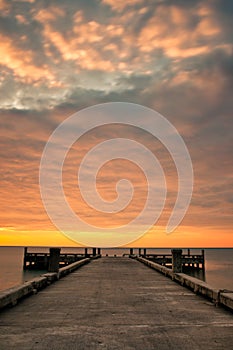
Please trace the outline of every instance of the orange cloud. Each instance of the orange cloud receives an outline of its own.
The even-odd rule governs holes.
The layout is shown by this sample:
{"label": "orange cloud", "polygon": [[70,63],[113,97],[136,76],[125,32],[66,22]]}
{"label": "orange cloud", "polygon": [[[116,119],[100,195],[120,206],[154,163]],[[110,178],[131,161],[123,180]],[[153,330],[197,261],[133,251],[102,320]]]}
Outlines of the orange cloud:
{"label": "orange cloud", "polygon": [[51,21],[55,21],[58,17],[63,17],[65,16],[65,12],[62,8],[53,6],[49,6],[48,8],[44,9],[43,8],[38,11],[39,12],[34,15],[34,18],[38,21],[42,23],[46,23]]}
{"label": "orange cloud", "polygon": [[[9,6],[13,9],[14,22],[19,29],[18,40],[6,35],[0,34],[1,59],[0,64],[6,67],[1,78],[2,96],[2,107],[26,109],[28,113],[2,113],[1,165],[4,170],[0,184],[2,200],[0,237],[2,244],[39,245],[68,244],[56,230],[47,216],[41,201],[38,180],[40,157],[46,141],[57,124],[77,108],[111,99],[120,99],[147,105],[158,110],[173,121],[188,143],[196,175],[193,200],[183,223],[174,234],[167,236],[163,231],[175,200],[177,188],[177,178],[168,156],[163,154],[161,161],[168,184],[168,199],[159,223],[135,244],[143,246],[196,246],[233,245],[230,233],[232,206],[228,192],[232,178],[230,150],[231,146],[227,119],[230,114],[229,90],[228,81],[232,47],[224,37],[223,29],[216,13],[207,5],[178,7],[162,2],[154,7],[154,12],[147,16],[149,8],[141,0],[123,1],[103,0],[102,4],[109,5],[114,11],[103,21],[102,12],[91,20],[83,4],[83,11],[73,5],[72,11],[65,11],[66,5],[43,8],[26,6],[23,0],[17,16],[13,5],[19,2],[0,2],[0,13],[9,15]],[[109,163],[99,173],[98,190],[105,199],[114,199],[116,195],[115,186],[120,177],[130,178],[135,186],[135,196],[129,206],[116,215],[102,215],[85,204],[76,188],[77,176],[76,168],[85,152],[96,142],[104,139],[104,130],[102,135],[95,135],[86,142],[81,142],[66,164],[67,171],[64,175],[64,190],[71,207],[85,219],[100,227],[104,225],[109,228],[123,224],[135,217],[142,208],[146,197],[145,180],[139,170],[130,165],[121,168]],[[52,112],[46,117],[41,114],[34,115],[28,111],[33,108],[43,109],[59,105],[59,111]],[[39,35],[43,53],[29,46],[35,35]],[[143,142],[152,147],[156,155],[162,150],[145,137]],[[40,54],[44,60],[42,65],[35,64]],[[120,136],[131,136],[121,130]],[[69,20],[68,26],[63,24]],[[19,39],[23,44],[21,48]]]}
{"label": "orange cloud", "polygon": [[15,16],[15,17],[20,24],[28,24],[29,23],[23,15],[19,14]]}
{"label": "orange cloud", "polygon": [[21,49],[16,47],[12,39],[4,35],[0,34],[0,48],[1,52],[0,63],[1,64],[7,67],[13,71],[16,78],[20,79],[20,80],[28,83],[32,83],[41,80],[48,80],[52,84],[55,78],[48,66],[45,64],[39,67],[33,63],[33,51],[29,50],[25,51]]}
{"label": "orange cloud", "polygon": [[[96,20],[87,21],[81,9],[74,13],[73,18],[73,26],[65,33],[54,28],[54,21],[65,16],[65,12],[61,8],[52,6],[47,9],[41,10],[33,17],[43,25],[44,47],[47,56],[52,57],[51,48],[51,44],[57,48],[61,55],[64,61],[73,61],[77,67],[77,74],[80,69],[93,70],[102,70],[106,72],[119,72],[129,74],[136,70],[140,73],[147,74],[151,74],[151,69],[145,66],[145,63],[149,66],[153,60],[152,53],[155,50],[162,50],[164,54],[173,60],[182,59],[206,54],[211,50],[218,45],[215,41],[209,43],[209,40],[220,33],[220,29],[217,22],[214,18],[211,9],[198,7],[190,9],[173,6],[165,6],[162,4],[157,6],[155,14],[145,23],[139,33],[134,33],[132,30],[134,21],[148,10],[144,7],[138,10],[133,7],[133,5],[142,3],[140,0],[115,2],[111,0],[105,0],[104,3],[108,4],[114,9],[122,11],[129,6],[129,11],[123,13],[117,17],[112,16],[111,23],[101,23]],[[200,18],[198,24],[193,28],[190,26],[191,18],[196,15]]]}
{"label": "orange cloud", "polygon": [[134,6],[142,3],[142,0],[116,0],[118,1],[112,0],[102,0],[102,3],[111,6],[112,9],[120,12],[124,10],[126,7],[131,6],[133,7]]}
{"label": "orange cloud", "polygon": [[197,32],[198,30],[199,34],[203,34],[203,32],[205,36],[213,36],[218,34],[221,32],[218,21],[217,21],[215,17],[216,17],[214,12],[212,8],[204,5],[202,4],[201,3],[197,9],[197,13],[199,17],[199,22],[197,28]]}
{"label": "orange cloud", "polygon": [[1,15],[6,16],[4,15],[9,15],[11,7],[11,3],[7,2],[5,1],[7,0],[0,0],[0,7]]}
{"label": "orange cloud", "polygon": [[[104,70],[110,72],[114,70],[114,67],[111,61],[104,58],[99,51],[92,46],[92,44],[100,42],[103,38],[103,29],[97,22],[93,21],[87,23],[79,24],[74,25],[73,31],[67,34],[69,35],[68,41],[62,33],[55,31],[51,25],[45,21],[43,16],[44,28],[43,32],[46,43],[45,44],[45,48],[48,52],[48,44],[51,43],[58,49],[62,56],[65,61],[71,60],[75,61],[78,68],[90,70]],[[77,16],[76,21],[77,23]]]}
{"label": "orange cloud", "polygon": [[[201,55],[210,52],[211,48],[216,46],[216,43],[209,42],[209,37],[214,36],[220,33],[220,29],[217,22],[212,17],[211,10],[206,8],[204,12],[199,9],[193,9],[191,10],[173,6],[167,7],[160,5],[156,11],[156,15],[151,18],[147,24],[142,30],[138,39],[138,46],[140,51],[145,52],[151,52],[155,49],[162,49],[166,55],[172,58],[184,58]],[[195,28],[190,28],[190,17],[194,15],[195,13],[201,15],[199,23]]]}
{"label": "orange cloud", "polygon": [[[73,61],[77,67],[77,74],[80,69],[93,70],[101,70],[107,72],[113,72],[120,71],[126,73],[130,73],[134,68],[138,69],[138,63],[135,59],[127,62],[131,54],[132,46],[136,42],[125,33],[125,21],[124,16],[120,21],[114,18],[110,24],[103,24],[93,20],[87,23],[81,10],[77,11],[73,16],[73,28],[66,33],[59,32],[54,28],[53,21],[58,18],[56,16],[57,11],[53,7],[50,11],[41,11],[33,17],[40,22],[43,26],[44,48],[48,56],[51,57],[50,44],[54,45],[60,53],[64,61]],[[62,16],[61,12],[58,16]]]}

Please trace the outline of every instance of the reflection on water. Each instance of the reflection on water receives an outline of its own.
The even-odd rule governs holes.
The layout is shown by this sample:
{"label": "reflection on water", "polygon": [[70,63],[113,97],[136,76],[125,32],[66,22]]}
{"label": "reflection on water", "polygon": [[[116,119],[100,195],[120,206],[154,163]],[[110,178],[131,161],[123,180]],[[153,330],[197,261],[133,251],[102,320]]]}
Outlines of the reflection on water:
{"label": "reflection on water", "polygon": [[22,283],[22,266],[23,250],[22,248],[18,248],[12,247],[14,248],[0,248],[0,260],[1,264],[0,279],[0,289],[3,289],[11,287],[18,284]]}
{"label": "reflection on water", "polygon": [[[188,271],[183,271],[186,273],[205,281],[215,288],[233,290],[233,249],[205,249],[205,255],[206,259],[205,263],[206,269],[204,275],[202,270]],[[23,271],[23,259],[24,249],[21,247],[0,247],[0,291],[22,283],[33,278],[43,273],[45,271]],[[102,255],[107,255],[112,256],[116,255],[121,256],[125,253],[129,253],[129,249],[118,248],[120,249],[102,249]],[[162,254],[167,254],[172,251],[169,249],[147,249],[147,253]],[[84,253],[84,248],[65,248],[60,251],[62,252],[72,253]],[[40,248],[29,248],[28,251],[39,252],[48,252],[49,248]],[[201,250],[199,249],[191,249],[191,254],[200,254]],[[183,253],[187,254],[187,249],[183,249]],[[139,251],[135,249],[135,254]]]}
{"label": "reflection on water", "polygon": [[23,271],[23,259],[24,249],[20,247],[0,247],[0,264],[1,268],[0,273],[0,290],[2,290],[13,287],[13,286],[18,285],[33,278],[33,277],[41,275],[45,271]]}
{"label": "reflection on water", "polygon": [[206,249],[206,277],[209,284],[221,289],[226,289],[233,290],[233,249]]}

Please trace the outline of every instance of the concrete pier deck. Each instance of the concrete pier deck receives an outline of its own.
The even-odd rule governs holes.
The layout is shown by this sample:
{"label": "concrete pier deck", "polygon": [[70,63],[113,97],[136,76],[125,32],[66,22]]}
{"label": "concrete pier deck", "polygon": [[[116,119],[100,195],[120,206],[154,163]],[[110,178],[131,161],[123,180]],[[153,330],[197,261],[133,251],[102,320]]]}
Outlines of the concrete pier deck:
{"label": "concrete pier deck", "polygon": [[155,271],[135,260],[127,258],[108,257],[95,260],[36,294],[23,300],[16,307],[0,311],[0,349],[21,350],[63,350],[102,349],[147,350],[154,349],[163,350],[176,349],[193,350],[210,349],[225,350],[233,348],[233,314],[221,308],[217,308],[207,300],[195,294]]}

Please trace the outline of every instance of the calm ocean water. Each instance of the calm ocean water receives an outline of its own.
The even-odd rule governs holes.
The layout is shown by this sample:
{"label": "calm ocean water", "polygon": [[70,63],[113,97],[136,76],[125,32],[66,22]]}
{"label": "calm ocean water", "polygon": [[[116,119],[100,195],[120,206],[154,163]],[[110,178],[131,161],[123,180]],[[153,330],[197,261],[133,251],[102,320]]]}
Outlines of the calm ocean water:
{"label": "calm ocean water", "polygon": [[[43,271],[23,271],[23,258],[24,248],[20,247],[0,247],[0,290],[2,290],[21,284],[25,281],[27,281],[43,273]],[[222,289],[226,289],[233,290],[233,249],[205,249],[206,264],[205,277],[205,281],[214,287]],[[102,255],[121,255],[129,252],[129,249],[102,249]],[[148,249],[148,252],[159,253],[163,254],[170,253],[170,249]],[[61,252],[83,252],[85,249],[77,248],[64,248]],[[46,248],[29,248],[28,251],[37,252],[35,251],[45,252],[49,250]],[[199,254],[201,250],[197,249],[191,249],[191,254]],[[183,253],[187,253],[187,249],[183,249]]]}

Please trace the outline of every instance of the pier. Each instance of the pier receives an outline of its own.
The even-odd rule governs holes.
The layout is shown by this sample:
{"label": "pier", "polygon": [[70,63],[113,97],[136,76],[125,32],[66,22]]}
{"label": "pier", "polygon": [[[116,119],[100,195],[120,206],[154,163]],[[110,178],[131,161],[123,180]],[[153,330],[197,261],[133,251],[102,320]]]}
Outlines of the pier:
{"label": "pier", "polygon": [[181,264],[179,273],[184,268],[190,268],[200,270],[198,269],[204,270],[205,268],[205,254],[203,249],[201,250],[201,254],[191,254],[190,248],[189,250],[188,248],[187,254],[182,254],[182,250],[178,249],[173,249],[173,251],[169,254],[153,254],[148,252],[148,249],[144,248],[140,248],[136,249],[131,248],[130,251],[130,256],[138,256],[142,257],[166,267],[171,268],[172,268],[173,264],[173,256],[174,254],[178,254],[177,258],[180,260],[180,264]]}
{"label": "pier", "polygon": [[84,248],[82,253],[66,253],[60,254],[60,248],[50,248],[49,253],[37,252],[29,252],[27,246],[24,249],[24,253],[23,270],[46,270],[52,272],[56,271],[64,266],[71,264],[84,258],[98,257],[101,253],[101,248]]}
{"label": "pier", "polygon": [[[35,252],[29,252],[27,247],[25,247],[24,252],[24,258],[23,267],[25,271],[26,269],[33,270],[45,270],[53,272],[64,266],[71,264],[84,258],[95,257],[101,257],[101,248],[83,248],[83,252],[77,253],[60,253],[60,248],[50,248],[49,253]],[[166,267],[174,269],[174,257],[180,263],[176,262],[176,272],[182,272],[182,269],[187,268],[205,270],[205,259],[204,250],[202,250],[201,254],[191,254],[190,249],[188,249],[187,254],[183,254],[181,249],[175,249],[169,254],[155,254],[149,253],[149,249],[145,248],[129,248],[128,253],[123,254],[123,256],[134,257],[138,256],[142,257]],[[177,268],[178,264],[179,264],[179,269]]]}
{"label": "pier", "polygon": [[[18,303],[14,308],[6,308],[1,311],[0,318],[0,349],[23,350],[41,350],[48,349],[55,350],[72,349],[83,350],[94,349],[159,350],[185,350],[190,349],[207,350],[232,349],[233,341],[233,316],[231,312],[221,307],[215,307],[211,300],[196,294],[161,273],[168,271],[172,274],[172,270],[141,257],[132,259],[128,257],[103,257],[98,259],[85,258],[89,263],[74,271],[66,277],[59,279],[54,283]],[[46,282],[47,275],[34,283],[34,288],[39,288],[39,283]],[[173,274],[185,282],[185,276],[181,273]],[[70,266],[66,266],[59,270],[59,274],[67,270]],[[50,278],[59,276],[55,273],[49,273]],[[74,269],[81,262],[72,263]]]}

